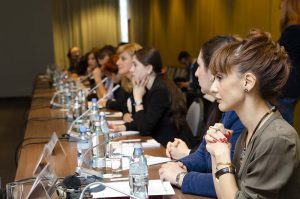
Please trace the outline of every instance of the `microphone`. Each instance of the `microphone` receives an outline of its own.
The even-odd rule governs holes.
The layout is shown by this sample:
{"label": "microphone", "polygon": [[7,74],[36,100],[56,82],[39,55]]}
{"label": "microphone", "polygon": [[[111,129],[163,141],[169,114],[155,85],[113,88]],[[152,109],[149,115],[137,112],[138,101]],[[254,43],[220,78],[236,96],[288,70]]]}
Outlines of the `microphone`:
{"label": "microphone", "polygon": [[96,89],[102,84],[107,81],[108,77],[105,77],[104,79],[91,89],[88,91],[87,95],[89,95],[91,93]]}
{"label": "microphone", "polygon": [[78,166],[76,170],[76,173],[80,175],[81,175],[82,171],[87,174],[99,176],[99,174],[97,172],[90,169],[81,168],[84,161],[86,156],[91,152],[92,152],[94,148],[104,146],[102,145],[109,144],[109,142],[114,140],[115,139],[119,138],[123,136],[121,133],[110,133],[109,135],[109,139],[95,145],[90,148],[82,154],[82,160]]}
{"label": "microphone", "polygon": [[95,185],[99,185],[110,188],[111,189],[123,194],[130,197],[130,198],[139,199],[139,198],[131,194],[129,194],[125,192],[124,191],[110,185],[109,184],[98,181],[87,185],[82,191],[80,196],[79,199],[83,199],[84,198],[84,194],[86,190],[90,187]]}
{"label": "microphone", "polygon": [[92,77],[92,73],[89,74],[85,76],[79,77],[79,80],[81,83],[85,80]]}
{"label": "microphone", "polygon": [[[75,140],[78,140],[79,134],[77,133],[72,132],[72,129],[76,122],[86,115],[88,113],[91,111],[92,107],[89,108],[77,118],[72,122],[67,132],[70,136],[70,140],[71,142],[72,138],[75,138]],[[113,89],[104,96],[97,101],[97,105],[103,100],[107,98],[110,94],[116,91],[120,86],[118,83],[117,85],[113,87]]]}
{"label": "microphone", "polygon": [[[102,191],[106,188],[109,188],[122,194],[131,197],[129,198],[139,199],[139,198],[131,194],[129,194],[117,188],[106,183],[101,182],[103,179],[99,177],[94,175],[85,177],[83,178],[80,176],[76,176],[76,174],[71,176],[66,176],[64,180],[63,181],[63,185],[67,188],[67,195],[71,198],[77,198],[82,199],[84,198],[84,194],[89,188],[91,192],[98,192]],[[63,196],[65,190],[64,188],[63,193],[60,193],[57,189],[57,192],[58,196]],[[85,187],[79,195],[80,189],[83,186],[86,185]],[[89,187],[96,186],[94,185],[98,185],[97,187],[91,188]],[[71,193],[68,193],[68,189],[70,189]]]}
{"label": "microphone", "polygon": [[[54,101],[58,95],[64,93],[64,91],[59,91],[55,92],[50,101],[50,105],[53,106],[58,107],[62,107],[65,105],[58,103],[54,102]],[[107,77],[105,78],[95,86],[91,89],[88,91],[87,95],[94,91],[97,88],[102,84],[107,81]],[[76,92],[82,88],[77,88],[79,89],[73,90]]]}
{"label": "microphone", "polygon": [[62,105],[58,103],[55,103],[54,101],[56,97],[60,94],[64,92],[65,91],[59,91],[55,92],[50,101],[50,105],[52,106],[61,107]]}

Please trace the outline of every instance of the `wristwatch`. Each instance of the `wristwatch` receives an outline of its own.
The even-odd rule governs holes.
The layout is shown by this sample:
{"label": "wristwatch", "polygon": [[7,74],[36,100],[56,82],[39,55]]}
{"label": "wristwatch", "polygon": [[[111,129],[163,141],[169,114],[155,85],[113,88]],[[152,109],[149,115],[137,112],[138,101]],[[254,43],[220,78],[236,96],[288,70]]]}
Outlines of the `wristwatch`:
{"label": "wristwatch", "polygon": [[134,105],[136,106],[141,105],[142,105],[143,101],[141,100],[137,101],[136,100]]}
{"label": "wristwatch", "polygon": [[176,175],[175,184],[177,187],[180,187],[179,181],[181,177],[186,175],[187,172],[181,172]]}
{"label": "wristwatch", "polygon": [[217,171],[216,170],[215,176],[218,181],[219,179],[219,177],[225,174],[230,173],[235,174],[236,172],[236,170],[234,166],[230,166],[223,168]]}

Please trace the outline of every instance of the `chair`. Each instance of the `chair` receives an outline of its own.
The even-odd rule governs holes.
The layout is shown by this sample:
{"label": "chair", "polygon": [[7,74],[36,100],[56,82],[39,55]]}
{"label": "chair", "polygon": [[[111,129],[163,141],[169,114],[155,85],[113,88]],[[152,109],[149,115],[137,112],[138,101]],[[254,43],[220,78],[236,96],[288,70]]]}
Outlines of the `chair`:
{"label": "chair", "polygon": [[194,101],[190,106],[187,113],[186,119],[189,126],[194,136],[200,136],[200,131],[204,124],[204,105],[202,99],[198,98],[194,100]]}

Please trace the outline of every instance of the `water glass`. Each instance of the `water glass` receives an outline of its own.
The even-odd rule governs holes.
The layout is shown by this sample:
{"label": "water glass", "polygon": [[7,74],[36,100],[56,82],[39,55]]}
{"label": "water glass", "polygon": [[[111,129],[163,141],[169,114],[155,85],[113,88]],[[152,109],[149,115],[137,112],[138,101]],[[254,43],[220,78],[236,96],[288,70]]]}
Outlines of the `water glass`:
{"label": "water glass", "polygon": [[109,144],[109,156],[111,163],[112,176],[115,177],[119,177],[123,175],[121,174],[122,168],[122,142],[112,142],[110,143]]}

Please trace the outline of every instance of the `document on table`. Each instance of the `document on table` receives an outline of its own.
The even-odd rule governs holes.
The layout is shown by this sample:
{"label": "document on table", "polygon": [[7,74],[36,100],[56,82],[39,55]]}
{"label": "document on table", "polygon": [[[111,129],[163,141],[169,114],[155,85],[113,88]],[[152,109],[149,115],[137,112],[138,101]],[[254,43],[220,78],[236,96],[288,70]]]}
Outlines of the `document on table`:
{"label": "document on table", "polygon": [[123,113],[121,112],[105,112],[105,114],[106,118],[117,117],[122,117],[123,115]]}
{"label": "document on table", "polygon": [[[175,195],[175,193],[173,188],[170,183],[171,182],[163,182],[160,180],[149,180],[148,193],[149,196],[168,195]],[[99,192],[91,193],[94,199],[95,198],[99,198],[116,197],[125,197],[127,196],[119,192],[109,188],[105,188],[103,191]],[[129,182],[127,181],[120,181],[122,182],[118,182],[104,183],[119,190],[127,194],[130,194]]]}
{"label": "document on table", "polygon": [[113,125],[121,125],[126,123],[122,120],[108,120],[108,122],[107,120],[108,124]]}
{"label": "document on table", "polygon": [[[124,140],[124,142],[122,144],[122,152],[123,156],[132,156],[134,148],[134,146],[135,142],[139,142],[140,141],[135,141],[138,139],[134,139],[130,140]],[[151,148],[160,147],[160,143],[153,139],[150,139],[145,142],[141,142],[143,148]],[[116,149],[116,153],[121,153],[121,149]],[[121,140],[120,142],[122,142]],[[110,143],[112,143],[111,141]]]}
{"label": "document on table", "polygon": [[[169,162],[171,161],[171,159],[166,157],[159,157],[146,155],[147,163],[148,166]],[[129,158],[125,157],[123,157],[122,160],[122,170],[128,170],[129,168]]]}

